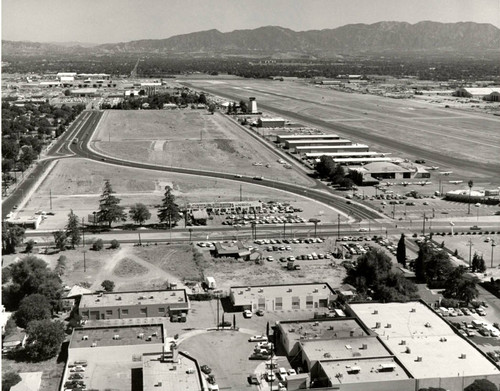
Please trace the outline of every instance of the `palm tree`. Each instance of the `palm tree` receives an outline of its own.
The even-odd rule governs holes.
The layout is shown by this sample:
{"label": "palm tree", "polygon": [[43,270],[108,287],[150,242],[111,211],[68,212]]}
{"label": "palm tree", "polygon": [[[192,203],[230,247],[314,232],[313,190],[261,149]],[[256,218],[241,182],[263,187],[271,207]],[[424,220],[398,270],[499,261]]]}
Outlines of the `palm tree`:
{"label": "palm tree", "polygon": [[470,208],[471,200],[471,190],[473,186],[473,181],[471,180],[468,181],[469,192],[468,209],[468,214],[472,213],[471,212]]}

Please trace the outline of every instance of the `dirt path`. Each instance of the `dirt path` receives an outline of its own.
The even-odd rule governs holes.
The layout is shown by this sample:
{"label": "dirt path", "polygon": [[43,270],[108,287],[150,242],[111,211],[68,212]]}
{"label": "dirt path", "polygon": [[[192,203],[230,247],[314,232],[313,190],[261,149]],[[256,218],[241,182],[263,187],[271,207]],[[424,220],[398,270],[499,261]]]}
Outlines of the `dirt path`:
{"label": "dirt path", "polygon": [[[185,288],[180,279],[166,272],[160,268],[142,259],[134,254],[133,248],[129,247],[123,247],[111,257],[102,268],[95,277],[95,281],[91,288],[94,289],[101,289],[100,285],[104,280],[108,279],[115,282],[115,289],[124,286],[130,286],[130,284],[141,281],[146,281],[150,284],[158,283],[160,285],[167,282],[172,282],[177,283],[178,288]],[[120,277],[113,273],[114,270],[119,263],[123,258],[127,258],[142,266],[148,270],[145,274],[141,274],[139,278],[135,274],[128,277]]]}

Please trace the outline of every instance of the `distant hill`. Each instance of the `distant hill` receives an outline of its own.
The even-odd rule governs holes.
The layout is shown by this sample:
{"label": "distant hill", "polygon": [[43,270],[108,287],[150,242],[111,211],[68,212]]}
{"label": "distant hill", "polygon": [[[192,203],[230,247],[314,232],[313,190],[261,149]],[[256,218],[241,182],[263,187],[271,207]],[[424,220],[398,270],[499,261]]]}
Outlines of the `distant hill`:
{"label": "distant hill", "polygon": [[[284,53],[321,57],[330,57],[337,54],[398,53],[405,54],[424,52],[435,53],[452,52],[475,53],[483,51],[500,51],[500,29],[490,24],[480,24],[471,22],[443,23],[424,21],[414,24],[403,22],[381,22],[373,24],[351,24],[334,29],[314,30],[298,32],[277,26],[262,27],[251,30],[237,30],[225,33],[215,30],[210,30],[175,36],[166,39],[144,40],[99,45],[84,49],[90,53],[131,53],[208,54],[273,55]],[[39,44],[28,42],[2,41],[2,49],[5,54],[21,51],[25,53],[29,51],[38,52],[57,50],[75,51],[76,46],[66,47],[55,44]]]}

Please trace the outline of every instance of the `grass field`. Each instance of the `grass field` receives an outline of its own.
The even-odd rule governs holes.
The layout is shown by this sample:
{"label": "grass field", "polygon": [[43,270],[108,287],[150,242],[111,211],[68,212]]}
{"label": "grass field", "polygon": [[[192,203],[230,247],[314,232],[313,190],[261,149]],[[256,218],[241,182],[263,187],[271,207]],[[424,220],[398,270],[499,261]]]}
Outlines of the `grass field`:
{"label": "grass field", "polygon": [[[219,113],[211,116],[206,110],[196,110],[187,109],[171,111],[107,111],[94,136],[93,147],[104,154],[130,160],[151,163],[164,166],[172,166],[223,172],[252,176],[259,175],[284,181],[306,185],[314,183],[308,178],[295,170],[288,170],[277,162],[278,156],[260,144],[239,127]],[[259,162],[264,164],[260,166],[251,165]]]}
{"label": "grass field", "polygon": [[[142,202],[150,208],[153,217],[147,223],[157,222],[155,206],[160,204],[164,194],[165,185],[171,186],[178,204],[182,205],[188,202],[229,201],[240,200],[240,184],[235,181],[195,176],[122,167],[81,159],[61,159],[26,205],[19,213],[25,216],[31,216],[39,210],[50,211],[51,198],[54,216],[50,216],[41,224],[40,229],[53,230],[63,227],[67,221],[67,216],[70,210],[87,221],[87,216],[98,209],[100,195],[105,179],[109,179],[113,188],[126,210],[135,203]],[[336,212],[320,203],[310,201],[295,195],[252,184],[241,184],[241,200],[253,200],[290,202],[304,209],[304,218],[314,217],[320,212],[324,216],[323,221],[336,219]]]}

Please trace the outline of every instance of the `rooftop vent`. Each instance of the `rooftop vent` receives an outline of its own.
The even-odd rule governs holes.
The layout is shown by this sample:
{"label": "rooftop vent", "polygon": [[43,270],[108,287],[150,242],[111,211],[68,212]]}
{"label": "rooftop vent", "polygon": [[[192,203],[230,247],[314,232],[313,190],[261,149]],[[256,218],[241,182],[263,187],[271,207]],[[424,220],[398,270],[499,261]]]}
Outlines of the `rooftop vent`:
{"label": "rooftop vent", "polygon": [[400,345],[406,345],[406,340],[401,340]]}
{"label": "rooftop vent", "polygon": [[373,313],[375,315],[379,314],[378,313],[378,310],[374,310]]}
{"label": "rooftop vent", "polygon": [[144,296],[140,296],[139,295],[138,300],[142,300],[146,298]]}
{"label": "rooftop vent", "polygon": [[313,293],[317,293],[320,291],[318,289],[314,289],[313,292]]}
{"label": "rooftop vent", "polygon": [[[176,292],[172,292],[171,295],[172,296],[176,296]],[[241,291],[240,295],[242,293]]]}
{"label": "rooftop vent", "polygon": [[149,296],[149,299],[154,299],[154,296]]}
{"label": "rooftop vent", "polygon": [[381,323],[380,322],[376,322],[375,328],[380,328],[381,327]]}
{"label": "rooftop vent", "polygon": [[327,352],[323,354],[324,358],[331,358],[331,354]]}
{"label": "rooftop vent", "polygon": [[122,300],[121,296],[118,296],[117,298],[116,296],[116,300],[120,301],[121,300]]}
{"label": "rooftop vent", "polygon": [[182,296],[181,298],[180,296],[178,299],[179,302],[182,302],[183,300]]}
{"label": "rooftop vent", "polygon": [[466,359],[466,354],[462,353],[460,357],[460,359]]}
{"label": "rooftop vent", "polygon": [[103,296],[103,295],[102,291],[101,293],[100,293],[96,296],[101,297]]}
{"label": "rooftop vent", "polygon": [[440,342],[445,342],[448,340],[444,337],[442,337],[441,339],[440,337]]}
{"label": "rooftop vent", "polygon": [[263,293],[265,291],[261,288],[259,289],[258,290],[259,293]]}
{"label": "rooftop vent", "polygon": [[97,342],[93,342],[91,345],[91,347],[96,347],[97,346]]}
{"label": "rooftop vent", "polygon": [[119,334],[115,334],[114,336],[113,334],[113,340],[119,340],[120,338]]}
{"label": "rooftop vent", "polygon": [[409,353],[410,355],[411,351],[410,347],[407,347],[405,351],[408,355]]}
{"label": "rooftop vent", "polygon": [[83,337],[82,335],[82,340],[88,340],[89,339],[88,335],[84,335]]}
{"label": "rooftop vent", "polygon": [[422,362],[422,356],[417,356],[416,361],[417,362]]}
{"label": "rooftop vent", "polygon": [[139,339],[143,339],[144,337],[144,333],[139,333],[138,336]]}
{"label": "rooftop vent", "polygon": [[389,322],[386,326],[386,328],[391,328],[392,326]]}
{"label": "rooftop vent", "polygon": [[100,299],[98,298],[94,301],[99,302],[100,302]]}
{"label": "rooftop vent", "polygon": [[243,291],[239,291],[238,294],[241,295],[243,294]]}
{"label": "rooftop vent", "polygon": [[359,349],[363,350],[367,350],[368,347],[367,344],[362,344],[361,348]]}
{"label": "rooftop vent", "polygon": [[413,307],[410,312],[415,313],[416,311],[415,307],[414,309]]}
{"label": "rooftop vent", "polygon": [[251,287],[247,287],[246,290],[247,291],[251,291]]}
{"label": "rooftop vent", "polygon": [[290,288],[286,291],[288,292],[292,292],[292,289]]}
{"label": "rooftop vent", "polygon": [[425,327],[430,328],[431,326],[431,325],[428,321],[426,324],[425,322]]}

